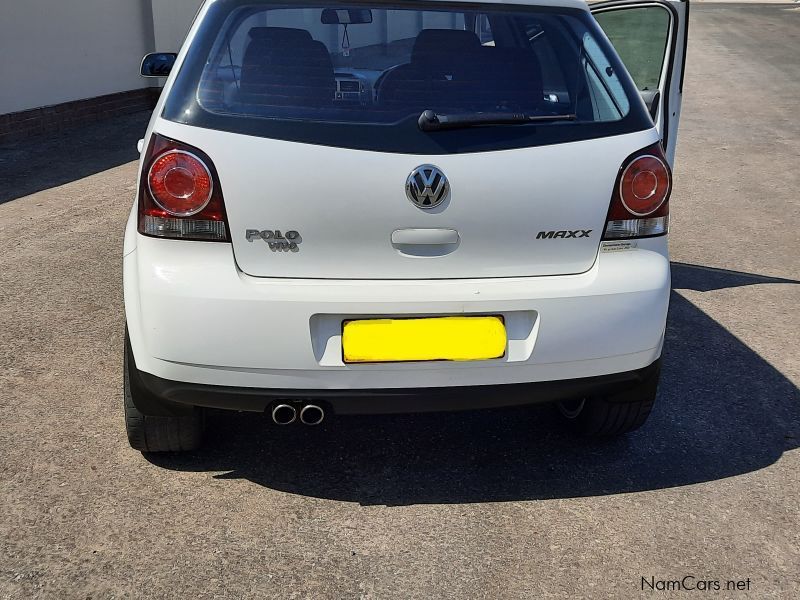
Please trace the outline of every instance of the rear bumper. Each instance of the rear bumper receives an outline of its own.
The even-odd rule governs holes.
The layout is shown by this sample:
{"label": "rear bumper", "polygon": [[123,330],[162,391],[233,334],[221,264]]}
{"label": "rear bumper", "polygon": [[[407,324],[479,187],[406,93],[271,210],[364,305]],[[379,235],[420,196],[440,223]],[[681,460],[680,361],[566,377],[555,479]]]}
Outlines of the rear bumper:
{"label": "rear bumper", "polygon": [[[403,390],[430,397],[430,388],[476,388],[484,396],[494,394],[486,386],[574,381],[635,372],[650,366],[660,357],[669,298],[670,280],[666,238],[641,239],[636,250],[601,253],[590,271],[577,275],[546,277],[462,280],[382,281],[261,279],[245,276],[236,267],[230,245],[144,238],[129,229],[124,264],[125,309],[133,355],[141,373],[156,378],[152,384],[163,396],[187,399],[204,395],[202,386],[255,391],[229,395],[231,409],[244,397],[316,397],[329,392],[344,391],[338,402],[355,406],[379,395],[397,398]],[[345,364],[341,355],[341,323],[347,319],[392,316],[429,316],[468,314],[503,315],[509,335],[508,351],[502,359],[462,363]],[[531,393],[547,399],[550,387],[545,385]]]}
{"label": "rear bumper", "polygon": [[140,391],[135,397],[139,410],[146,414],[165,415],[184,414],[198,407],[254,412],[266,412],[269,407],[278,403],[313,403],[322,406],[328,412],[341,415],[368,414],[393,414],[484,409],[528,405],[598,395],[606,396],[623,393],[658,375],[660,368],[660,359],[645,368],[627,372],[577,379],[515,384],[455,387],[334,390],[266,389],[209,385],[170,381],[146,373],[136,372],[131,375],[134,386]]}

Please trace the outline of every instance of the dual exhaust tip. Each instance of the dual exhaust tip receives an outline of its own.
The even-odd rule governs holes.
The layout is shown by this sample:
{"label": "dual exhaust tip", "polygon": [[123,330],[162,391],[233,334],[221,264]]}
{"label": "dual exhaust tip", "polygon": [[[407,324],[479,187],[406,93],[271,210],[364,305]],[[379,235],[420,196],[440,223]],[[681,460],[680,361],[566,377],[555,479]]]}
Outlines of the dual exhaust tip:
{"label": "dual exhaust tip", "polygon": [[272,410],[272,418],[274,422],[279,425],[289,425],[295,422],[299,418],[300,422],[306,425],[318,425],[322,423],[325,417],[325,413],[322,407],[312,404],[305,405],[298,411],[294,406],[287,404],[277,404]]}

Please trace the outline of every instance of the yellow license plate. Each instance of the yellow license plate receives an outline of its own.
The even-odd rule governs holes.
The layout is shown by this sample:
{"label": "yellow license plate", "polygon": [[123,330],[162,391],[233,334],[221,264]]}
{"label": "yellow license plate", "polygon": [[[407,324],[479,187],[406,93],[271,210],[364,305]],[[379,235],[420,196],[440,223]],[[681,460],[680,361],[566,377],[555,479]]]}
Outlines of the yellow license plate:
{"label": "yellow license plate", "polygon": [[480,316],[476,317],[450,317],[358,320],[345,322],[343,329],[343,354],[345,363],[370,363],[424,361],[474,361],[500,358],[504,356],[507,343],[507,334],[503,320],[496,316]]}

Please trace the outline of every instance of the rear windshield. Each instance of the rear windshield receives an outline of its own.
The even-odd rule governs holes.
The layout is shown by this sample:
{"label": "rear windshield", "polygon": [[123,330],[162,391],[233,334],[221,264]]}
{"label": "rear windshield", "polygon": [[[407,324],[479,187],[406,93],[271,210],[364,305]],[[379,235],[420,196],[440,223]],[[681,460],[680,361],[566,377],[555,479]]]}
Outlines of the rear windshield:
{"label": "rear windshield", "polygon": [[[164,115],[167,119],[207,128],[302,142],[390,152],[439,154],[520,147],[579,140],[640,130],[651,126],[630,79],[592,17],[579,9],[424,2],[321,3],[219,0],[211,5],[168,99]],[[423,131],[417,122],[424,111],[468,121],[482,115],[535,117],[523,123],[485,124],[442,131]]]}

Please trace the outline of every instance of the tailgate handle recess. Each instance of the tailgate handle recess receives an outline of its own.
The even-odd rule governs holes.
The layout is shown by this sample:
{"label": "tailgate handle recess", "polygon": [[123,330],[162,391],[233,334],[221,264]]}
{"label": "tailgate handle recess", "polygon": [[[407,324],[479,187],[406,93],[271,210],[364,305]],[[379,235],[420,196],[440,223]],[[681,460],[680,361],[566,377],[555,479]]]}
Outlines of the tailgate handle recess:
{"label": "tailgate handle recess", "polygon": [[450,229],[421,229],[409,228],[394,231],[391,236],[391,242],[395,245],[451,245],[458,244],[459,240],[459,234],[456,230]]}

